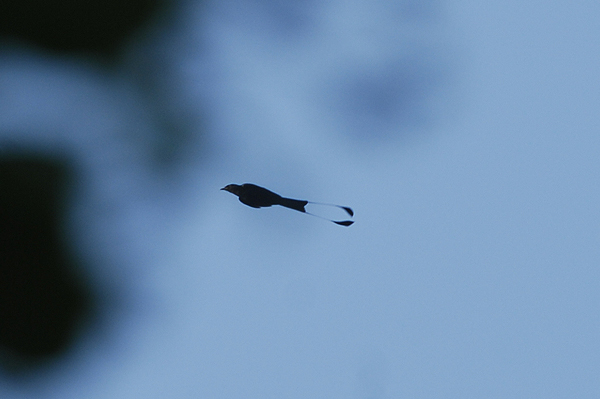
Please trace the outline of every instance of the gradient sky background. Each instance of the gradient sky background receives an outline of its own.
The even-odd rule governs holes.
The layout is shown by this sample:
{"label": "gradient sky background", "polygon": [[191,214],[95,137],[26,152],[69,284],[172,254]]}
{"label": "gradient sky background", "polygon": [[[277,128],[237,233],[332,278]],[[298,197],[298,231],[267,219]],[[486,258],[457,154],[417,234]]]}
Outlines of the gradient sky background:
{"label": "gradient sky background", "polygon": [[[55,58],[26,49],[11,49],[0,56],[0,126],[4,139],[44,151],[67,151],[77,158],[86,178],[72,212],[73,238],[100,284],[122,293],[118,311],[53,368],[25,382],[0,378],[0,398],[600,398],[600,6],[599,2],[483,1],[333,1],[288,5],[285,1],[183,3],[175,21],[133,44],[122,69],[108,73],[80,60]],[[167,87],[165,119],[181,117],[191,134],[181,162],[169,172],[157,173],[149,160],[152,143],[141,144],[145,135],[160,129],[160,119],[128,77],[142,65],[154,81]],[[348,229],[282,208],[253,210],[219,189],[227,183],[257,183],[287,196],[353,206],[356,223]]]}

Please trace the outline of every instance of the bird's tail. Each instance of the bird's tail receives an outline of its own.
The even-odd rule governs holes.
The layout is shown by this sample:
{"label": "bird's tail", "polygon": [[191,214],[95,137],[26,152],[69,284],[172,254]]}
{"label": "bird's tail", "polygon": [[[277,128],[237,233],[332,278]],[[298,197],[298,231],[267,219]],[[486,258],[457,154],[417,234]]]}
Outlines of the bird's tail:
{"label": "bird's tail", "polygon": [[303,200],[299,200],[288,198],[282,197],[280,200],[279,205],[302,212],[306,212],[305,207],[307,205],[308,201]]}
{"label": "bird's tail", "polygon": [[314,204],[332,206],[337,207],[342,209],[346,212],[351,216],[354,214],[351,208],[332,204],[317,203],[304,200],[300,200],[282,197],[279,200],[278,204],[282,206],[302,212],[307,214],[313,216],[323,219],[328,220],[336,224],[348,227],[354,223],[354,221],[348,220],[339,221],[326,218],[306,211],[305,206],[310,203]]}

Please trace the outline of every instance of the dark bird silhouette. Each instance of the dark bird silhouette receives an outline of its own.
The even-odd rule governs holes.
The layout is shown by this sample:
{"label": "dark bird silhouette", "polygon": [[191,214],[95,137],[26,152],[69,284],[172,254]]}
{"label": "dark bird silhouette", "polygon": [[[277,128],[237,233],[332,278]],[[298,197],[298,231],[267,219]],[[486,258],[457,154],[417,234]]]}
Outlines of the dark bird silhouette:
{"label": "dark bird silhouette", "polygon": [[314,204],[337,207],[342,209],[352,217],[354,214],[353,210],[348,207],[332,204],[327,204],[288,198],[282,196],[262,187],[248,183],[240,185],[234,184],[229,184],[221,189],[229,192],[239,197],[239,201],[253,208],[269,207],[274,205],[278,205],[317,217],[328,220],[339,225],[346,226],[351,226],[354,222],[349,220],[339,221],[329,219],[310,213],[305,210],[305,206],[310,203]]}

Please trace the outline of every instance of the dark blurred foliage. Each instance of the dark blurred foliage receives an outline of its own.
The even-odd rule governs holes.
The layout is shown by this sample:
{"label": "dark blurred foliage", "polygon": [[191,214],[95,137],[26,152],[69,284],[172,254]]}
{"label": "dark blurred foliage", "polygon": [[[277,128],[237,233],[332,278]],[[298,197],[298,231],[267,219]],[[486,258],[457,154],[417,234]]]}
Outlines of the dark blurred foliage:
{"label": "dark blurred foliage", "polygon": [[54,52],[63,53],[80,53],[93,54],[106,59],[113,58],[123,43],[132,33],[140,28],[159,12],[167,2],[163,0],[1,0],[0,5],[0,37],[24,41]]}
{"label": "dark blurred foliage", "polygon": [[64,241],[64,220],[69,191],[75,181],[73,173],[66,159],[35,155],[0,155],[0,366],[7,371],[15,373],[27,371],[68,350],[76,337],[79,329],[92,314],[93,295],[91,290],[80,274],[81,270]]}

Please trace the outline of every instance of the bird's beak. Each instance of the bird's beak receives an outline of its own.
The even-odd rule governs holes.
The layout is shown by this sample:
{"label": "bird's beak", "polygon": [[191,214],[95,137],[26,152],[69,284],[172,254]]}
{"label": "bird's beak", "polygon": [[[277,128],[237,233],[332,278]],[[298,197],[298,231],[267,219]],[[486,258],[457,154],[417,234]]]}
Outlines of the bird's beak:
{"label": "bird's beak", "polygon": [[220,189],[221,190],[229,191],[229,185],[226,186]]}

